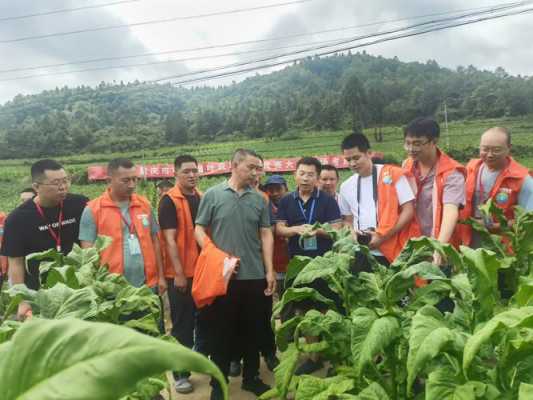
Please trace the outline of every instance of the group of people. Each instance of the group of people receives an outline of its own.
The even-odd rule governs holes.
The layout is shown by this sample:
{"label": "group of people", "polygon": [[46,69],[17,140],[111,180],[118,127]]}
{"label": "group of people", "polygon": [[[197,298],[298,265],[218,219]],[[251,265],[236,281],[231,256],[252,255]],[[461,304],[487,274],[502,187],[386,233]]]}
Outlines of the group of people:
{"label": "group of people", "polygon": [[[362,134],[349,134],[339,146],[353,174],[339,186],[339,173],[333,166],[323,165],[315,157],[303,157],[297,163],[294,175],[296,189],[290,193],[284,176],[272,175],[263,182],[264,170],[262,157],[251,149],[237,149],[231,158],[231,177],[202,193],[198,190],[199,172],[197,159],[187,154],[175,158],[175,184],[159,184],[160,200],[156,211],[146,198],[135,193],[138,177],[135,166],[129,159],[114,159],[108,165],[108,188],[100,197],[90,200],[84,196],[69,193],[70,179],[62,165],[52,160],[39,160],[31,166],[32,194],[5,218],[1,254],[7,258],[10,284],[25,284],[33,290],[39,287],[39,261],[25,259],[28,254],[52,248],[67,254],[77,242],[84,248],[93,246],[99,234],[112,237],[112,244],[102,252],[101,258],[111,272],[124,275],[133,286],[147,285],[159,294],[168,293],[172,334],[180,343],[208,355],[226,376],[242,375],[242,389],[259,395],[270,388],[258,377],[261,354],[271,370],[277,365],[275,341],[269,322],[272,313],[272,294],[283,291],[283,281],[289,259],[297,255],[319,257],[331,249],[332,241],[327,232],[313,227],[315,223],[329,224],[335,229],[348,226],[357,242],[368,246],[380,263],[387,265],[394,260],[409,239],[424,235],[444,243],[480,246],[480,237],[461,221],[472,217],[496,234],[500,228],[493,219],[480,214],[478,207],[491,198],[512,224],[515,206],[519,205],[527,210],[533,210],[533,181],[528,170],[511,157],[511,134],[504,128],[490,128],[481,137],[478,159],[471,160],[465,168],[438,148],[439,124],[431,118],[416,118],[404,129],[404,148],[408,156],[402,166],[375,164],[367,137]],[[197,309],[191,292],[198,258],[209,242],[224,252],[238,258],[238,267],[223,296],[216,297],[211,304]],[[188,372],[175,372],[175,388],[180,393],[188,393],[194,390]],[[319,359],[309,359],[299,366],[297,373],[310,373],[322,367]],[[22,320],[32,308],[23,302],[16,313]],[[211,399],[222,399],[220,387],[212,381]],[[328,296],[333,296],[324,282],[316,282],[316,289]],[[447,261],[435,253],[433,262],[444,267]],[[366,268],[362,258],[360,269]]]}

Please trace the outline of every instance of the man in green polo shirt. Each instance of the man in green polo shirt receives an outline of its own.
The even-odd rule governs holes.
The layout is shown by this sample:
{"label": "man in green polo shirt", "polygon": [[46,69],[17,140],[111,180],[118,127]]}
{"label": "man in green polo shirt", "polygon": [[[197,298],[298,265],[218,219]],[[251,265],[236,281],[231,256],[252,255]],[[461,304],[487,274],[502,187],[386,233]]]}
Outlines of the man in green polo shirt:
{"label": "man in green polo shirt", "polygon": [[[239,353],[243,355],[243,378],[242,389],[260,395],[270,388],[259,379],[259,340],[262,336],[264,308],[266,303],[263,296],[271,296],[275,289],[276,280],[272,262],[273,248],[273,237],[269,211],[267,203],[260,193],[252,187],[262,166],[261,158],[254,152],[246,149],[239,149],[234,154],[231,161],[232,171],[230,179],[209,189],[202,198],[197,215],[195,232],[198,243],[202,247],[208,228],[212,240],[218,248],[240,258],[238,274],[229,283],[227,294],[216,299],[213,304],[202,309],[199,317],[206,329],[208,350],[212,358],[224,375],[228,377],[233,339],[237,337],[241,339]],[[217,383],[212,381],[211,399],[222,399],[222,393]]]}

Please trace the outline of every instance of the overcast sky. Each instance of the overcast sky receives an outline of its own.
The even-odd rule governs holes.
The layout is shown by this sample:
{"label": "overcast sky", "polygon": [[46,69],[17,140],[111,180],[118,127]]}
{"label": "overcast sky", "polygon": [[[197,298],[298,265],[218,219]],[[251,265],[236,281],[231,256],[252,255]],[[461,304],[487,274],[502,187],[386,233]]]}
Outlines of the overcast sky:
{"label": "overcast sky", "polygon": [[[3,22],[3,18],[84,6],[116,2],[120,0],[0,0],[0,71],[110,57],[117,57],[195,48],[299,34],[407,18],[436,13],[502,4],[494,1],[471,0],[467,2],[456,0],[317,0],[267,9],[165,23],[7,43],[3,41],[31,36],[125,24],[131,24],[149,20],[203,14],[287,2],[291,0],[235,0],[217,1],[143,0],[100,8]],[[95,85],[100,82],[150,80],[248,60],[294,49],[258,51],[277,47],[294,46],[314,42],[380,32],[421,21],[421,19],[393,23],[389,22],[363,28],[232,47],[149,56],[128,59],[41,69],[0,72],[0,103],[10,100],[17,94],[32,94],[60,86]],[[400,40],[364,48],[368,53],[390,57],[396,56],[403,61],[425,61],[433,59],[443,66],[454,68],[460,65],[473,65],[482,69],[494,69],[500,65],[512,74],[533,75],[533,47],[530,42],[533,37],[533,14],[526,14]],[[73,70],[162,61],[240,52],[253,51],[253,53],[190,61],[83,72],[68,72]],[[64,74],[11,81],[5,80],[32,75],[65,72]],[[207,84],[219,84],[242,79],[246,74],[228,79],[211,81]]]}

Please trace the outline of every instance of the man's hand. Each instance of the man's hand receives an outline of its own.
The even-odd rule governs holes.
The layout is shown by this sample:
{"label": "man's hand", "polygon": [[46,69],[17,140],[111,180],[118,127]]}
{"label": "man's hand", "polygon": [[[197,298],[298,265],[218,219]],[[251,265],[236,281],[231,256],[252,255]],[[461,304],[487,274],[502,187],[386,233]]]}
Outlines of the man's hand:
{"label": "man's hand", "polygon": [[435,251],[433,254],[433,263],[438,266],[441,266],[444,262],[445,261],[443,257],[439,252]]}
{"label": "man's hand", "polygon": [[164,276],[160,276],[158,282],[158,293],[160,296],[164,294],[167,290],[167,284],[166,280]]}
{"label": "man's hand", "polygon": [[180,291],[185,291],[187,287],[187,280],[183,273],[179,274],[176,274],[174,278],[174,286]]}
{"label": "man's hand", "polygon": [[272,296],[276,289],[276,276],[275,272],[271,271],[272,272],[267,272],[266,275],[267,287],[264,292],[265,296]]}
{"label": "man's hand", "polygon": [[303,224],[305,225],[299,225],[291,227],[291,229],[294,235],[299,235],[299,236],[310,233],[310,231],[311,225],[307,224]]}
{"label": "man's hand", "polygon": [[370,231],[371,239],[368,245],[369,248],[372,249],[377,249],[382,245],[385,240],[384,239],[381,235],[374,231]]}
{"label": "man's hand", "polygon": [[30,304],[26,302],[21,302],[18,307],[17,316],[18,321],[23,321],[32,317],[32,309]]}

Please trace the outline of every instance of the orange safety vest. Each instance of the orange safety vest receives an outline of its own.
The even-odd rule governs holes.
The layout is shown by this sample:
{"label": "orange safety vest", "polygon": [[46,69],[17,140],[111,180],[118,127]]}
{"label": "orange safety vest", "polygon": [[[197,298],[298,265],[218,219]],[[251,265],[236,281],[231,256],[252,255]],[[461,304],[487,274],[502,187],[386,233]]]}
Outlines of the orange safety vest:
{"label": "orange safety vest", "polygon": [[[192,219],[190,208],[187,200],[177,185],[164,194],[173,201],[176,209],[176,216],[178,223],[178,227],[176,237],[176,241],[179,259],[182,266],[185,277],[192,278],[194,274],[195,265],[199,254],[198,246],[194,234],[194,222]],[[166,278],[175,278],[175,271],[166,246],[166,240],[162,231],[160,233],[160,239],[162,243],[162,248],[164,267],[164,273]],[[201,193],[195,190],[195,192],[199,197]]]}
{"label": "orange safety vest", "polygon": [[193,280],[191,293],[197,309],[213,303],[217,297],[226,295],[229,282],[224,277],[224,263],[226,259],[231,258],[231,256],[218,248],[216,246],[208,236],[205,236],[204,245],[200,253],[196,263]]}
{"label": "orange safety vest", "polygon": [[[525,179],[529,174],[529,170],[510,157],[509,157],[507,166],[498,176],[489,194],[489,198],[494,200],[494,204],[503,210],[505,215],[508,220],[514,220],[514,207],[518,202],[519,194]],[[465,220],[469,218],[473,215],[474,211],[473,207],[475,190],[478,183],[477,180],[480,169],[484,162],[480,159],[473,159],[467,164],[466,195],[466,203],[464,208],[461,213],[461,219]],[[469,225],[461,224],[461,235],[463,244],[468,245],[471,243],[472,235],[472,229]]]}
{"label": "orange safety vest", "polygon": [[[6,274],[7,274],[8,270],[8,260],[7,256],[0,256],[0,269],[1,275]],[[3,212],[0,212],[0,244],[1,244],[3,237],[5,221],[8,215]]]}
{"label": "orange safety vest", "polygon": [[[274,234],[274,243],[273,262],[274,270],[279,273],[285,273],[287,270],[287,266],[289,262],[288,245],[286,238],[279,235]],[[274,214],[277,213],[277,207],[272,203],[273,210]]]}
{"label": "orange safety vest", "polygon": [[[112,237],[111,245],[101,252],[101,262],[107,264],[111,273],[123,274],[124,270],[123,249],[123,223],[120,208],[111,200],[109,188],[104,194],[88,203],[87,206],[91,211],[96,225],[97,234]],[[147,286],[152,287],[156,285],[158,281],[158,273],[154,245],[151,228],[150,220],[152,213],[150,202],[145,197],[135,194],[133,194],[130,200],[129,210],[140,245],[144,263],[145,277]]]}
{"label": "orange safety vest", "polygon": [[[466,169],[458,162],[452,159],[439,149],[437,149],[438,158],[433,189],[432,201],[433,205],[433,225],[432,238],[438,238],[441,229],[443,210],[443,195],[445,183],[449,175],[456,171],[458,171],[466,177]],[[415,164],[413,160],[409,158],[404,163],[403,168],[409,175],[411,180],[416,175],[414,174]],[[457,247],[460,245],[461,241],[459,230],[459,226],[457,226],[450,240],[450,244],[451,244]]]}
{"label": "orange safety vest", "polygon": [[[404,171],[399,167],[391,165],[384,165],[381,169],[377,185],[378,194],[377,215],[377,227],[376,232],[383,236],[396,225],[400,214],[400,206],[395,186],[399,179],[405,175]],[[382,254],[391,262],[396,258],[403,248],[406,242],[411,238],[420,236],[419,228],[415,217],[413,221],[404,228],[401,232],[385,241],[379,248]]]}

